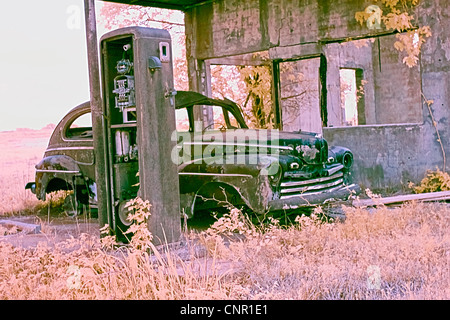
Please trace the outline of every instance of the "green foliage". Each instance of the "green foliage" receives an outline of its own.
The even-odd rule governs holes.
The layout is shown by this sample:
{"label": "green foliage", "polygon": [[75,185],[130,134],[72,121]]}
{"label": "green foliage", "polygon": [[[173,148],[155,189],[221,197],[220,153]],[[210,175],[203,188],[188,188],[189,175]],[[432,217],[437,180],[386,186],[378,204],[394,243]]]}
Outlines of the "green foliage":
{"label": "green foliage", "polygon": [[368,6],[364,11],[355,12],[355,19],[362,25],[366,22],[369,29],[381,29],[381,24],[384,24],[386,30],[400,32],[396,36],[398,40],[394,45],[397,50],[406,54],[402,61],[409,67],[417,66],[418,58],[422,46],[426,39],[431,36],[431,31],[429,26],[422,26],[416,30],[413,21],[415,17],[409,13],[419,4],[419,0],[375,0],[376,3],[381,2],[383,9],[375,5]]}
{"label": "green foliage", "polygon": [[450,191],[450,175],[446,172],[436,169],[436,171],[428,171],[425,177],[418,186],[411,185],[411,186],[415,193],[439,192],[440,191]]}
{"label": "green foliage", "polygon": [[271,97],[272,78],[271,69],[267,66],[262,65],[260,66],[242,66],[238,68],[240,75],[246,86],[247,96],[242,109],[250,111],[250,121],[254,124],[256,128],[262,128],[267,129],[273,127],[274,120],[273,105]]}
{"label": "green foliage", "polygon": [[132,235],[130,243],[131,248],[138,250],[144,251],[151,248],[151,243],[153,236],[150,232],[147,225],[147,220],[151,215],[150,211],[151,205],[148,200],[145,201],[139,197],[138,197],[129,201],[126,206],[130,212],[127,219],[134,222],[126,232],[126,234],[130,234]]}
{"label": "green foliage", "polygon": [[[149,249],[153,249],[154,248],[151,242],[153,240],[153,236],[148,228],[147,221],[151,214],[150,210],[151,206],[148,200],[144,201],[141,197],[137,197],[127,202],[126,207],[128,210],[128,220],[133,222],[125,233],[125,234],[130,235],[130,240],[129,247],[131,251],[145,252]],[[111,234],[111,230],[109,225],[106,225],[100,229],[101,234],[103,235],[101,241],[102,247],[108,249],[112,249],[117,246],[116,237]]]}

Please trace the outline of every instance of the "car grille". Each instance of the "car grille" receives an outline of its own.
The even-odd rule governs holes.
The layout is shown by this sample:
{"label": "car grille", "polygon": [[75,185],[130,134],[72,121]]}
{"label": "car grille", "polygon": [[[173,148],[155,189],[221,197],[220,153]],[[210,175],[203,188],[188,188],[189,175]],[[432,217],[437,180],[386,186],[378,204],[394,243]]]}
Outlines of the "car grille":
{"label": "car grille", "polygon": [[340,170],[333,172],[327,176],[313,179],[292,178],[292,176],[287,179],[283,179],[280,184],[280,199],[285,199],[297,196],[303,196],[321,193],[324,192],[331,192],[340,188],[343,187],[344,181],[344,175],[341,167]]}

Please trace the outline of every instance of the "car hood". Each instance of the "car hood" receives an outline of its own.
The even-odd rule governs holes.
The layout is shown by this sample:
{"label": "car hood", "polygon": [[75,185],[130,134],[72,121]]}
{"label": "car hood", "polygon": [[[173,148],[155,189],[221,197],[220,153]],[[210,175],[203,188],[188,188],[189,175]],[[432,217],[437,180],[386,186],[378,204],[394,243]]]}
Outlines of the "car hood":
{"label": "car hood", "polygon": [[260,152],[261,148],[267,148],[268,152],[294,156],[299,158],[308,164],[321,164],[326,162],[328,157],[328,146],[326,140],[319,135],[314,133],[304,132],[286,132],[273,129],[227,129],[229,130],[219,131],[217,130],[203,133],[201,138],[202,144],[211,144],[228,146],[232,145],[237,147],[242,146],[248,147],[249,152]]}

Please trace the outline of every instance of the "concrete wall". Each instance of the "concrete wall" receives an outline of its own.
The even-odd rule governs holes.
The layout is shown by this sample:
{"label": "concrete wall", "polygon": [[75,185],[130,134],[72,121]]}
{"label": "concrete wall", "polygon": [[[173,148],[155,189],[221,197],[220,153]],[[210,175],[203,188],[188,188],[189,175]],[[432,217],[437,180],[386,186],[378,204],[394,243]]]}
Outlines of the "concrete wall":
{"label": "concrete wall", "polygon": [[373,49],[374,43],[370,40],[358,40],[342,43],[331,43],[324,46],[323,51],[327,59],[327,80],[328,126],[342,126],[341,103],[340,68],[351,68],[364,70],[364,80],[368,82],[364,86],[365,124],[376,124],[375,87],[373,65]]}
{"label": "concrete wall", "polygon": [[[323,132],[330,144],[348,146],[355,154],[354,178],[365,187],[376,188],[398,188],[406,185],[408,181],[418,182],[425,174],[427,169],[443,168],[443,156],[428,109],[423,103],[422,94],[435,102],[431,106],[446,154],[450,154],[450,131],[448,121],[450,114],[450,81],[448,75],[450,67],[450,2],[443,0],[422,0],[416,11],[419,25],[430,25],[433,34],[424,45],[419,66],[411,69],[400,63],[402,56],[392,48],[392,36],[379,38],[380,48],[374,43],[366,50],[367,54],[357,54],[350,50],[344,50],[341,44],[345,39],[382,35],[386,30],[369,30],[365,25],[361,27],[354,17],[355,12],[363,10],[373,2],[362,0],[343,0],[338,2],[334,0],[249,0],[245,1],[227,0],[217,0],[191,9],[186,14],[187,50],[191,89],[207,93],[208,75],[204,61],[213,58],[220,58],[260,51],[268,50],[270,59],[291,59],[325,55],[327,62],[327,110],[340,106],[336,74],[340,68],[361,64],[365,65],[365,77],[374,81],[366,90],[366,126],[324,128]],[[329,111],[330,123],[336,122]],[[382,63],[380,71],[380,56]]]}
{"label": "concrete wall", "polygon": [[340,145],[350,148],[354,153],[354,163],[352,171],[352,180],[358,183],[364,188],[378,189],[397,188],[406,189],[410,181],[415,182],[422,177],[426,168],[427,155],[421,154],[424,149],[423,140],[424,129],[422,125],[412,124],[404,124],[402,125],[378,125],[332,128],[324,128],[324,136],[330,145]]}

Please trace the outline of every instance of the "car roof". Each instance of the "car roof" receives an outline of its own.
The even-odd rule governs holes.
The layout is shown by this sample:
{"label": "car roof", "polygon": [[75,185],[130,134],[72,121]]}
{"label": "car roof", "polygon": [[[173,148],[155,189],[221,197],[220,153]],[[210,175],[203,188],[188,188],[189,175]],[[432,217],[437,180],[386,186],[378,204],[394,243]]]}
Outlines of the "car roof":
{"label": "car roof", "polygon": [[[191,108],[195,105],[205,105],[220,106],[230,111],[243,126],[247,127],[240,108],[236,103],[226,98],[222,99],[218,99],[210,98],[202,94],[192,91],[177,91],[175,98],[175,109]],[[90,108],[90,102],[86,102],[72,109],[68,114],[75,112],[83,113],[85,110]],[[84,109],[82,111],[78,109]]]}
{"label": "car roof", "polygon": [[222,100],[211,98],[199,93],[192,91],[177,91],[177,93],[175,96],[175,108],[178,109],[189,107],[195,105],[216,105],[231,108],[238,107],[233,101],[226,99]]}
{"label": "car roof", "polygon": [[[225,98],[224,100],[218,99],[210,98],[202,94],[196,92],[190,91],[177,91],[175,98],[175,108],[180,109],[190,107],[196,105],[213,105],[222,106],[228,109],[232,109],[239,108],[237,104],[230,100]],[[77,109],[81,109],[90,108],[90,102],[85,102],[73,108],[70,112],[71,112]]]}

